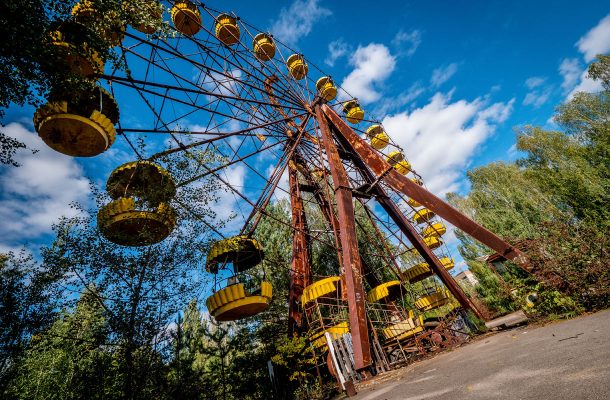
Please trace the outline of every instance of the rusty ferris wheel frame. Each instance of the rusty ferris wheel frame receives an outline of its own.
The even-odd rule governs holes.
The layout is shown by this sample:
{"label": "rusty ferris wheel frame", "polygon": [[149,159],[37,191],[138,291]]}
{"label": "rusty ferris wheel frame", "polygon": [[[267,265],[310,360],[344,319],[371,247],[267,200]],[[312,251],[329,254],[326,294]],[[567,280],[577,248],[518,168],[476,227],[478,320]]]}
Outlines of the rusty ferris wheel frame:
{"label": "rusty ferris wheel frame", "polygon": [[[128,32],[120,50],[128,69],[116,69],[98,77],[108,82],[117,101],[129,94],[131,102],[139,101],[146,111],[146,126],[129,125],[124,117],[116,130],[132,148],[138,159],[157,160],[169,154],[203,149],[220,153],[224,160],[218,165],[200,165],[200,173],[177,186],[189,185],[205,177],[217,179],[237,199],[250,208],[240,233],[251,236],[263,216],[274,218],[266,210],[284,174],[288,174],[288,189],[286,194],[290,199],[293,262],[290,269],[289,306],[290,330],[298,330],[304,322],[298,303],[304,288],[312,282],[311,242],[325,239],[309,231],[305,206],[308,202],[319,207],[330,231],[339,261],[346,292],[356,368],[362,370],[372,363],[365,307],[364,281],[377,279],[364,260],[358,246],[354,201],[358,201],[365,206],[373,198],[391,220],[392,228],[370,206],[366,209],[378,233],[386,232],[404,248],[414,248],[460,304],[480,316],[480,312],[453,279],[406,215],[401,200],[412,199],[506,258],[528,270],[527,259],[520,251],[396,170],[382,154],[361,137],[364,132],[347,124],[339,115],[340,102],[328,103],[317,94],[309,77],[302,81],[295,80],[285,71],[286,53],[297,53],[277,40],[278,52],[275,58],[264,63],[255,58],[246,38],[253,39],[259,30],[239,19],[243,38],[234,46],[226,46],[216,39],[212,26],[219,12],[198,2],[204,17],[200,24],[201,32],[195,36],[151,37]],[[170,136],[172,148],[148,156],[141,154],[132,143],[132,137],[137,134]],[[255,195],[232,183],[228,172],[238,166],[251,172],[262,183]],[[258,170],[252,161],[262,154],[270,154],[275,161],[267,175]],[[396,254],[386,253],[382,255],[397,269]],[[219,236],[224,234],[211,226]],[[342,99],[350,99],[345,92]]]}

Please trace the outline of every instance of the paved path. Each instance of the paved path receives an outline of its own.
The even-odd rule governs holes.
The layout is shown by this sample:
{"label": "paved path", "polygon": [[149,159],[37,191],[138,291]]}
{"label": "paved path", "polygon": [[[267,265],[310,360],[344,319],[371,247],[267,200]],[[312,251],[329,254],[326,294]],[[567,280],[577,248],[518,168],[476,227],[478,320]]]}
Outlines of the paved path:
{"label": "paved path", "polygon": [[450,352],[413,364],[407,368],[389,373],[385,381],[360,391],[353,399],[364,400],[395,400],[461,399],[560,400],[610,400],[610,310],[588,316],[536,328],[524,327],[487,337]]}

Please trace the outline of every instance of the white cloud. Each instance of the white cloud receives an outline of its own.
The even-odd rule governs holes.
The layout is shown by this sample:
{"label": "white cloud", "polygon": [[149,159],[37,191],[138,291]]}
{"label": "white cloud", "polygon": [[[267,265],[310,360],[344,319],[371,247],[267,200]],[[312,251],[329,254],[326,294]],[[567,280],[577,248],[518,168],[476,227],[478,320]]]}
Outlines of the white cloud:
{"label": "white cloud", "polygon": [[384,118],[383,123],[387,131],[404,150],[407,157],[418,173],[422,175],[429,189],[440,195],[457,190],[470,161],[484,142],[495,130],[496,126],[506,120],[512,110],[514,99],[504,103],[496,103],[489,105],[485,100],[478,98],[470,102],[463,100],[451,102],[451,94],[436,93],[428,104],[409,113],[403,112]]}
{"label": "white cloud", "polygon": [[[239,82],[242,78],[243,73],[241,69],[230,69],[223,73],[215,72],[198,72],[194,78],[197,82],[197,85],[203,89],[212,93],[226,96],[233,95],[233,96],[237,95],[242,84]],[[217,98],[212,95],[205,96],[210,100],[214,100]]]}
{"label": "white cloud", "polygon": [[523,101],[523,105],[531,105],[536,108],[538,108],[545,104],[549,99],[551,94],[551,90],[546,90],[542,92],[537,91],[533,92],[527,93]]}
{"label": "white cloud", "polygon": [[457,71],[457,63],[452,63],[444,67],[440,67],[434,70],[431,77],[430,82],[434,87],[438,87],[449,80]]}
{"label": "white cloud", "polygon": [[324,62],[329,66],[332,67],[334,66],[336,61],[347,54],[349,50],[349,46],[342,38],[329,42],[328,49],[329,53]]}
{"label": "white cloud", "polygon": [[559,67],[559,71],[562,77],[563,77],[563,81],[561,86],[565,93],[569,92],[577,85],[583,70],[582,69],[579,60],[575,58],[565,58],[561,63]]}
{"label": "white cloud", "polygon": [[387,47],[382,44],[372,43],[364,47],[359,46],[350,59],[350,64],[355,67],[344,80],[341,86],[352,96],[358,98],[362,104],[371,103],[378,100],[382,96],[378,89],[378,85],[388,78],[395,68],[396,62],[396,58],[392,55]]}
{"label": "white cloud", "polygon": [[603,89],[600,81],[596,81],[587,76],[589,71],[585,70],[581,73],[578,85],[567,95],[568,99],[570,99],[578,92],[582,92],[593,93],[601,91]]}
{"label": "white cloud", "polygon": [[[563,78],[562,88],[567,95],[567,100],[571,99],[576,92],[597,92],[602,90],[602,85],[588,77],[587,70],[581,67],[580,62],[574,58],[565,58],[561,63],[559,67],[559,71]],[[577,48],[581,52],[586,63],[591,63],[597,54],[605,54],[610,52],[610,13],[594,27],[578,40],[576,44]]]}
{"label": "white cloud", "polygon": [[553,85],[545,85],[546,77],[530,77],[525,81],[525,85],[530,91],[526,95],[523,101],[523,105],[530,105],[536,108],[538,108],[547,102],[550,98],[554,89]]}
{"label": "white cloud", "polygon": [[281,9],[279,17],[273,25],[270,30],[275,36],[288,45],[295,45],[299,39],[306,36],[310,33],[315,22],[332,14],[330,10],[319,5],[319,0],[295,0],[289,7],[285,7]]}
{"label": "white cloud", "polygon": [[16,243],[35,239],[44,234],[51,232],[52,225],[62,216],[70,217],[78,215],[80,212],[70,207],[71,203],[77,202],[86,205],[90,191],[89,181],[84,175],[83,170],[74,158],[56,152],[45,145],[37,135],[18,123],[12,123],[1,129],[4,133],[21,141],[31,149],[39,150],[35,153],[25,150],[16,153],[16,160],[22,165],[18,167],[4,167],[0,179],[1,196],[0,201],[0,237],[3,242],[2,247],[9,247]]}
{"label": "white cloud", "polygon": [[[216,214],[217,221],[225,221],[229,220],[227,229],[232,230],[236,230],[240,228],[244,220],[249,213],[249,207],[239,195],[222,183],[223,190],[219,191],[217,200],[214,205],[213,209]],[[235,165],[225,168],[217,174],[236,190],[245,195],[245,189],[246,167],[240,164]]]}
{"label": "white cloud", "polygon": [[[276,190],[275,190],[273,195],[276,201],[279,201],[285,199],[289,199],[290,197],[289,177],[288,172],[288,168],[287,166],[279,180]],[[269,165],[266,171],[266,176],[270,179],[275,169],[275,165]]]}
{"label": "white cloud", "polygon": [[546,77],[535,76],[529,78],[525,81],[525,85],[530,91],[526,95],[523,101],[523,105],[530,105],[536,108],[538,108],[547,102],[550,98],[554,89],[553,85],[545,85]]}
{"label": "white cloud", "polygon": [[534,89],[541,86],[541,85],[545,83],[546,79],[546,77],[539,77],[535,76],[528,78],[525,82],[525,84],[528,89]]}
{"label": "white cloud", "polygon": [[392,44],[398,48],[400,54],[406,54],[407,56],[411,56],[414,54],[421,43],[421,32],[417,30],[414,30],[410,32],[405,32],[400,29],[392,40]]}
{"label": "white cloud", "polygon": [[389,97],[385,96],[378,101],[374,110],[375,115],[385,115],[396,110],[402,109],[425,92],[425,87],[419,81],[414,83],[405,91],[394,97]]}
{"label": "white cloud", "polygon": [[607,54],[610,50],[610,14],[605,17],[593,28],[582,37],[579,40],[576,44],[580,52],[583,53],[585,61],[590,62],[599,54]]}

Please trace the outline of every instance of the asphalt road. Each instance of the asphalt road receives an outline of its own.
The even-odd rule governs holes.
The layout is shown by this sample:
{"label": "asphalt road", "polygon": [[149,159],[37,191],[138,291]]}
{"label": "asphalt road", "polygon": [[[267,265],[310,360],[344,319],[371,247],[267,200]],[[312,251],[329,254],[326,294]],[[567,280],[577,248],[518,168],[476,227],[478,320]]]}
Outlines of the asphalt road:
{"label": "asphalt road", "polygon": [[591,399],[610,400],[610,310],[583,317],[541,327],[523,327],[486,337],[454,350],[389,373],[379,379],[384,381],[361,390],[353,399],[364,400],[484,399],[537,400],[587,400]]}

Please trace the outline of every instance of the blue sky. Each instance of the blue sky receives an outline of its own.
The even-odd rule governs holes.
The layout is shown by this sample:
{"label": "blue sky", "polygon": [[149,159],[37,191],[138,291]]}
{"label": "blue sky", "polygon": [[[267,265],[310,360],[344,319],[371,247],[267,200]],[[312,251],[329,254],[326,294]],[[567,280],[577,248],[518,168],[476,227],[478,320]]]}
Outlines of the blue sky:
{"label": "blue sky", "polygon": [[[599,88],[584,76],[584,70],[595,54],[610,52],[610,3],[601,1],[568,2],[494,1],[481,2],[423,1],[336,1],[292,0],[283,2],[213,1],[205,3],[214,8],[233,11],[253,25],[272,32],[276,37],[300,52],[354,96],[359,98],[366,111],[384,122],[387,131],[404,150],[414,167],[424,178],[428,188],[439,195],[449,191],[466,192],[465,171],[492,161],[514,159],[514,127],[530,124],[552,127],[553,108],[577,90],[593,91]],[[2,167],[0,178],[0,250],[16,249],[24,244],[33,249],[50,241],[50,226],[62,215],[74,215],[68,204],[75,201],[85,202],[89,193],[88,180],[102,184],[110,170],[131,157],[124,143],[119,143],[96,159],[75,159],[58,154],[45,147],[31,130],[32,108],[10,108],[3,123],[9,126],[3,130],[40,150],[36,155],[26,151],[19,153],[20,168]],[[233,171],[242,184],[246,175]]]}

